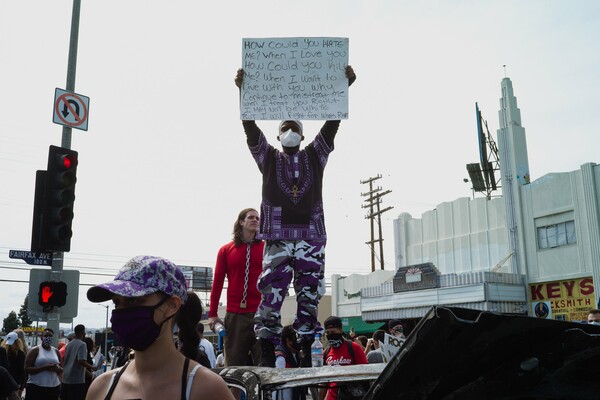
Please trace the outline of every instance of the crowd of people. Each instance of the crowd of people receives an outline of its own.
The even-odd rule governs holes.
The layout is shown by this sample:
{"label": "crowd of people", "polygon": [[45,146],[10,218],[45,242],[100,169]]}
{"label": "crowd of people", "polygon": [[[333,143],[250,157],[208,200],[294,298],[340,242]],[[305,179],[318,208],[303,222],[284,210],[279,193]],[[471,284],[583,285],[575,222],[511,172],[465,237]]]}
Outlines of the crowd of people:
{"label": "crowd of people", "polygon": [[86,337],[84,325],[77,325],[74,332],[67,337],[68,342],[59,342],[60,350],[52,345],[55,333],[52,329],[46,328],[40,333],[39,340],[40,344],[29,348],[22,330],[18,329],[12,332],[8,333],[0,348],[0,399],[50,400],[83,399],[93,377],[92,372],[100,369],[104,361],[98,348],[91,337]]}
{"label": "crowd of people", "polygon": [[[255,351],[260,341],[248,315],[257,310],[260,294],[253,290],[228,294],[234,301],[234,307],[227,309],[226,321],[221,321],[215,310],[211,311],[210,325],[224,323],[227,330],[224,354],[220,354],[221,362],[215,355],[213,344],[204,338],[204,326],[201,320],[202,303],[194,291],[188,291],[183,273],[174,263],[163,258],[150,256],[138,256],[125,263],[113,281],[90,288],[86,296],[93,302],[113,301],[115,307],[111,319],[113,332],[117,335],[119,346],[110,350],[111,372],[101,374],[105,359],[83,325],[77,325],[67,337],[67,343],[58,349],[52,346],[55,332],[47,327],[41,332],[40,344],[28,349],[22,330],[10,332],[0,347],[0,398],[34,400],[70,400],[124,398],[236,399],[241,397],[239,391],[229,389],[212,368],[239,365],[261,365],[261,352]],[[400,320],[392,319],[369,337],[355,334],[353,327],[345,333],[341,317],[331,316],[322,323],[326,345],[323,356],[323,366],[341,366],[388,362],[381,347],[392,337],[396,343],[405,340],[404,326]],[[311,356],[303,346],[305,342],[294,324],[282,327],[278,343],[274,350],[274,368],[298,368],[303,366],[302,360]],[[247,236],[248,231],[256,234],[258,218],[255,209],[244,209],[239,215],[234,226],[234,234],[242,238],[240,246],[246,253],[248,267],[241,276],[250,286],[257,285],[258,275],[250,278],[251,250],[256,243],[255,236]],[[241,258],[224,245],[218,263],[222,276],[234,276],[235,261]],[[288,389],[276,394],[276,398],[286,400],[305,400],[308,392],[298,389]],[[333,383],[313,397],[322,400],[338,399],[338,391],[346,389]],[[594,309],[589,312],[587,319],[588,324],[600,324],[600,310]],[[244,346],[230,342],[237,338],[248,339]],[[219,294],[223,287],[218,284],[214,286],[214,295]],[[240,306],[245,301],[249,312]]]}

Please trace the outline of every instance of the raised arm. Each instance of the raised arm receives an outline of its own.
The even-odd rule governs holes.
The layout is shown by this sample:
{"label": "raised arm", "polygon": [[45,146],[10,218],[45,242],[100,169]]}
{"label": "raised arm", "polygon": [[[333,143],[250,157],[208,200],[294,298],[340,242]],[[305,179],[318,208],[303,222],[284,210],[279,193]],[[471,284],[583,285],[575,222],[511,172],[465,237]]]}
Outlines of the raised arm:
{"label": "raised arm", "polygon": [[236,85],[240,91],[241,93],[241,88],[243,83],[244,71],[241,67],[237,71],[234,81]]}
{"label": "raised arm", "polygon": [[[258,145],[259,137],[261,132],[254,120],[244,120],[242,121],[245,133],[247,137],[247,142],[249,146],[254,146]],[[234,81],[240,92],[241,97],[241,89],[243,82],[244,74],[244,70],[241,68],[237,70],[237,72]]]}

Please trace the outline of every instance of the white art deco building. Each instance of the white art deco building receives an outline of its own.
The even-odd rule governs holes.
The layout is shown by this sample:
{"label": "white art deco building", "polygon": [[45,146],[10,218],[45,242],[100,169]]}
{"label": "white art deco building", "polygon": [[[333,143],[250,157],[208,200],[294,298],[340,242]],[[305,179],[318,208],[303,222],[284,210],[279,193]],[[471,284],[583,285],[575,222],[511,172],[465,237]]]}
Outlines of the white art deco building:
{"label": "white art deco building", "polygon": [[410,320],[422,317],[432,305],[445,305],[508,313],[525,313],[542,318],[581,320],[586,318],[588,310],[599,305],[595,290],[600,278],[600,167],[594,163],[583,164],[578,170],[548,174],[532,181],[530,177],[525,132],[510,79],[505,77],[501,83],[498,138],[498,152],[503,196],[494,198],[461,198],[441,204],[417,218],[403,212],[394,222],[396,271],[380,271],[370,278],[333,276],[333,314],[350,317],[360,315],[364,321],[384,321],[391,318]]}

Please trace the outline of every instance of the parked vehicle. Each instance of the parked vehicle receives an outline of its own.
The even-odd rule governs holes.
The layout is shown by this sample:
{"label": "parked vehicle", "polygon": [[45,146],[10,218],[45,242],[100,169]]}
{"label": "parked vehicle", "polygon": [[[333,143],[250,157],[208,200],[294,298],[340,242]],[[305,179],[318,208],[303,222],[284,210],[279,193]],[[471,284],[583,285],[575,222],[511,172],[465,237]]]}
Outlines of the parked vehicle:
{"label": "parked vehicle", "polygon": [[542,319],[520,315],[510,315],[460,308],[436,306],[432,308],[418,324],[389,363],[332,367],[285,369],[250,367],[232,367],[221,369],[220,374],[230,386],[238,387],[246,393],[248,400],[274,400],[272,391],[293,387],[320,388],[331,382],[349,383],[363,381],[373,382],[363,400],[553,400],[561,399],[588,400],[600,398],[600,326],[576,322]]}
{"label": "parked vehicle", "polygon": [[242,390],[246,395],[247,400],[275,400],[274,392],[278,390],[300,387],[308,389],[310,399],[311,388],[314,397],[316,389],[325,387],[331,382],[336,382],[340,385],[345,385],[349,383],[363,382],[372,383],[381,373],[385,369],[385,364],[365,364],[340,367],[326,366],[322,367],[283,369],[259,367],[227,367],[218,371],[220,375],[230,387],[236,387]]}
{"label": "parked vehicle", "polygon": [[477,400],[484,399],[489,400],[600,399],[600,326],[571,322],[530,317],[523,315],[507,315],[460,308],[433,307],[419,323],[370,389],[364,400]]}

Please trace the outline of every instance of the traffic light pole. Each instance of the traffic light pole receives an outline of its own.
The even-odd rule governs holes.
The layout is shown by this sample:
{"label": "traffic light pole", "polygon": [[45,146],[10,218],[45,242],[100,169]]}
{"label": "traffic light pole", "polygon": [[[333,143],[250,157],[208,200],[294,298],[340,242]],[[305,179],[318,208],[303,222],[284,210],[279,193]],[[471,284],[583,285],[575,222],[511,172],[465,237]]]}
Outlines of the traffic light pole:
{"label": "traffic light pole", "polygon": [[[67,75],[66,90],[71,92],[75,92],[76,69],[78,45],[79,22],[80,16],[81,0],[73,0],[73,4],[71,26],[69,50]],[[64,262],[63,263],[64,251],[55,251],[53,254],[53,260],[51,270],[51,274],[52,280],[61,281]],[[60,313],[55,307],[53,312],[47,314],[47,327],[53,330],[55,334],[53,337],[53,344],[56,348],[58,344],[60,320]],[[62,133],[61,147],[69,149],[71,148],[72,127],[63,126]]]}
{"label": "traffic light pole", "polygon": [[[75,92],[76,70],[78,47],[78,38],[81,0],[73,0],[73,5],[71,27],[67,74],[66,91]],[[63,126],[62,135],[62,143],[61,147],[70,149],[71,145],[72,127]]]}

